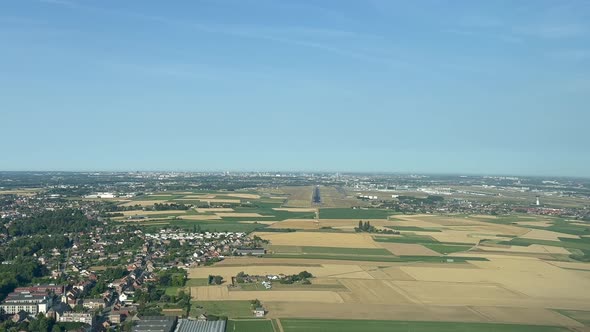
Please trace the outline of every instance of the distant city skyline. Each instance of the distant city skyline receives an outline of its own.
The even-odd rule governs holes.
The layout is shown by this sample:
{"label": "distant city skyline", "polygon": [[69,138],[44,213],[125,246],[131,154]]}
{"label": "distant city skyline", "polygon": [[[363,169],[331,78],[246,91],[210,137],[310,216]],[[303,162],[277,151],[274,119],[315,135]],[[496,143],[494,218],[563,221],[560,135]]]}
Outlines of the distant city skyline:
{"label": "distant city skyline", "polygon": [[4,140],[0,150],[0,171],[208,171],[311,171],[590,177],[590,45],[590,1],[454,1],[287,1],[259,0],[181,1],[173,5],[140,1],[8,0],[0,4],[0,131]]}

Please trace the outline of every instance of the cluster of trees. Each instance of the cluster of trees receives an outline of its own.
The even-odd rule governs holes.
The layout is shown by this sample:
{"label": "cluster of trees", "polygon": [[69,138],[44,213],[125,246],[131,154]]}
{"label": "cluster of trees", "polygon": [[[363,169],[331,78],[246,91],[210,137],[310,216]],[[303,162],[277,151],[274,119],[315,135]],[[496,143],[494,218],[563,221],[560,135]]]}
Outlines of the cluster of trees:
{"label": "cluster of trees", "polygon": [[0,324],[0,332],[24,331],[31,332],[56,332],[71,331],[76,330],[80,328],[85,324],[81,323],[56,323],[56,321],[52,319],[46,318],[43,314],[39,314],[36,319],[29,322],[16,323],[9,319],[5,321]]}
{"label": "cluster of trees", "polygon": [[4,299],[8,293],[12,292],[16,287],[25,285],[31,282],[35,278],[44,276],[47,272],[46,268],[40,264],[34,257],[18,257],[9,264],[0,264],[0,299]]}
{"label": "cluster of trees", "polygon": [[400,232],[389,229],[388,230],[378,229],[371,225],[369,221],[364,222],[364,224],[362,220],[359,220],[359,222],[358,227],[355,227],[355,231],[358,232],[378,233],[391,234],[400,234],[398,233]]}
{"label": "cluster of trees", "polygon": [[358,227],[355,228],[355,231],[358,232],[367,232],[371,233],[376,231],[375,227],[371,225],[369,221],[365,221],[364,224],[362,220],[359,220]]}
{"label": "cluster of trees", "polygon": [[189,205],[174,203],[168,203],[170,204],[164,203],[155,203],[153,207],[153,209],[157,211],[176,210],[187,210],[191,207]]}
{"label": "cluster of trees", "polygon": [[236,276],[236,282],[239,283],[244,283],[246,278],[248,277],[248,274],[247,274],[242,271],[240,271]]}
{"label": "cluster of trees", "polygon": [[8,229],[9,235],[12,236],[37,235],[59,234],[79,232],[87,231],[100,225],[98,221],[88,219],[80,209],[65,209],[50,211],[44,211],[26,218],[19,219],[12,223]]}
{"label": "cluster of trees", "polygon": [[64,235],[42,236],[34,235],[36,236],[24,237],[20,237],[4,245],[0,249],[0,259],[5,260],[11,260],[16,257],[21,256],[30,256],[42,250],[48,251],[55,248],[62,249],[71,247],[71,240]]}
{"label": "cluster of trees", "polygon": [[218,285],[222,284],[223,280],[223,277],[218,275],[209,275],[208,278],[208,284],[211,285]]}
{"label": "cluster of trees", "polygon": [[108,284],[114,280],[122,278],[129,273],[125,268],[118,266],[116,267],[110,267],[103,271],[101,275],[99,276],[98,281],[94,284],[90,290],[90,296],[95,298],[99,296],[103,293],[108,290]]}
{"label": "cluster of trees", "polygon": [[303,271],[298,274],[291,275],[284,278],[280,280],[281,285],[282,284],[292,284],[296,282],[301,282],[301,284],[311,284],[311,283],[308,279],[313,277],[314,276],[310,273],[306,271]]}
{"label": "cluster of trees", "polygon": [[404,196],[402,195],[397,197],[398,201],[405,203],[412,204],[427,204],[429,205],[439,203],[444,201],[444,197],[436,195],[429,195],[425,198],[416,197],[412,196]]}
{"label": "cluster of trees", "polygon": [[158,274],[159,280],[159,284],[162,286],[166,286],[181,287],[185,285],[186,275],[186,271],[182,269],[174,268],[162,271]]}

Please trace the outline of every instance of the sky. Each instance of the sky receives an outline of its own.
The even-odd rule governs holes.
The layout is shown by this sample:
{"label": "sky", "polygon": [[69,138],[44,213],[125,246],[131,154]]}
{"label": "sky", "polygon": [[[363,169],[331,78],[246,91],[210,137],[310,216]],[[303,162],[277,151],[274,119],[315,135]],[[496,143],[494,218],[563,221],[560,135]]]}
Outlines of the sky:
{"label": "sky", "polygon": [[471,1],[317,0],[203,0],[179,1],[1,0],[0,13],[0,170],[124,170],[317,171],[590,176],[590,1],[544,0]]}

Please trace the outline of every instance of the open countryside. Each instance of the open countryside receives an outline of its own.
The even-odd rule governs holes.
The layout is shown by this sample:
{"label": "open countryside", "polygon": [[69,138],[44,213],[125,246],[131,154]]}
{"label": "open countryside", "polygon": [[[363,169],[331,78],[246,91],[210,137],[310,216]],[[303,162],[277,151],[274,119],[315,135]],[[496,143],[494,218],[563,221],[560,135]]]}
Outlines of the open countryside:
{"label": "open countryside", "polygon": [[[260,300],[267,311],[266,319],[278,320],[285,331],[306,330],[302,319],[320,320],[350,319],[380,321],[389,320],[410,321],[399,325],[383,323],[383,329],[420,326],[422,321],[448,322],[449,330],[461,330],[463,321],[466,330],[487,331],[490,323],[501,323],[505,331],[538,330],[556,331],[585,328],[585,324],[566,312],[590,311],[590,293],[579,290],[590,289],[590,273],[586,263],[573,260],[569,256],[590,249],[585,223],[577,225],[559,218],[522,215],[504,216],[453,214],[401,214],[360,203],[353,209],[354,195],[331,187],[320,187],[322,202],[316,202],[314,186],[275,189],[271,192],[260,190],[246,198],[240,198],[240,207],[233,202],[223,207],[207,207],[224,202],[214,199],[225,195],[210,194],[198,201],[198,208],[161,216],[158,220],[190,229],[195,225],[205,228],[223,228],[239,231],[243,224],[252,225],[253,235],[264,240],[266,254],[260,257],[229,257],[214,266],[191,268],[188,278],[201,280],[211,275],[221,275],[226,282],[217,286],[209,285],[190,287],[193,303],[219,301],[221,306],[235,301]],[[257,276],[296,274],[304,270],[313,274],[310,285],[282,285],[278,283],[270,289],[232,282],[238,273]],[[144,221],[150,214],[139,212],[114,219],[129,220],[148,226],[153,220]],[[370,222],[373,232],[358,232],[359,221]],[[246,318],[230,310],[227,314],[232,319]],[[186,196],[174,196],[167,202],[182,202]],[[324,197],[329,197],[334,206],[326,205]],[[445,330],[445,323],[440,323],[440,329]]]}

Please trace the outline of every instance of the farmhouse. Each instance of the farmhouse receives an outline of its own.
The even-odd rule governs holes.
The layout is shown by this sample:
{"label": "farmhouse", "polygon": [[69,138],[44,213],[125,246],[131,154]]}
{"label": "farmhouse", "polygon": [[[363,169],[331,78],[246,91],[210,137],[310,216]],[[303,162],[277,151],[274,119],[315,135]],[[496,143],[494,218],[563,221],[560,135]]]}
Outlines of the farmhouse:
{"label": "farmhouse", "polygon": [[257,317],[264,317],[265,313],[265,309],[262,307],[257,307],[254,311],[254,315]]}
{"label": "farmhouse", "polygon": [[239,248],[235,250],[235,253],[238,255],[251,255],[260,256],[266,254],[266,250],[263,248]]}

